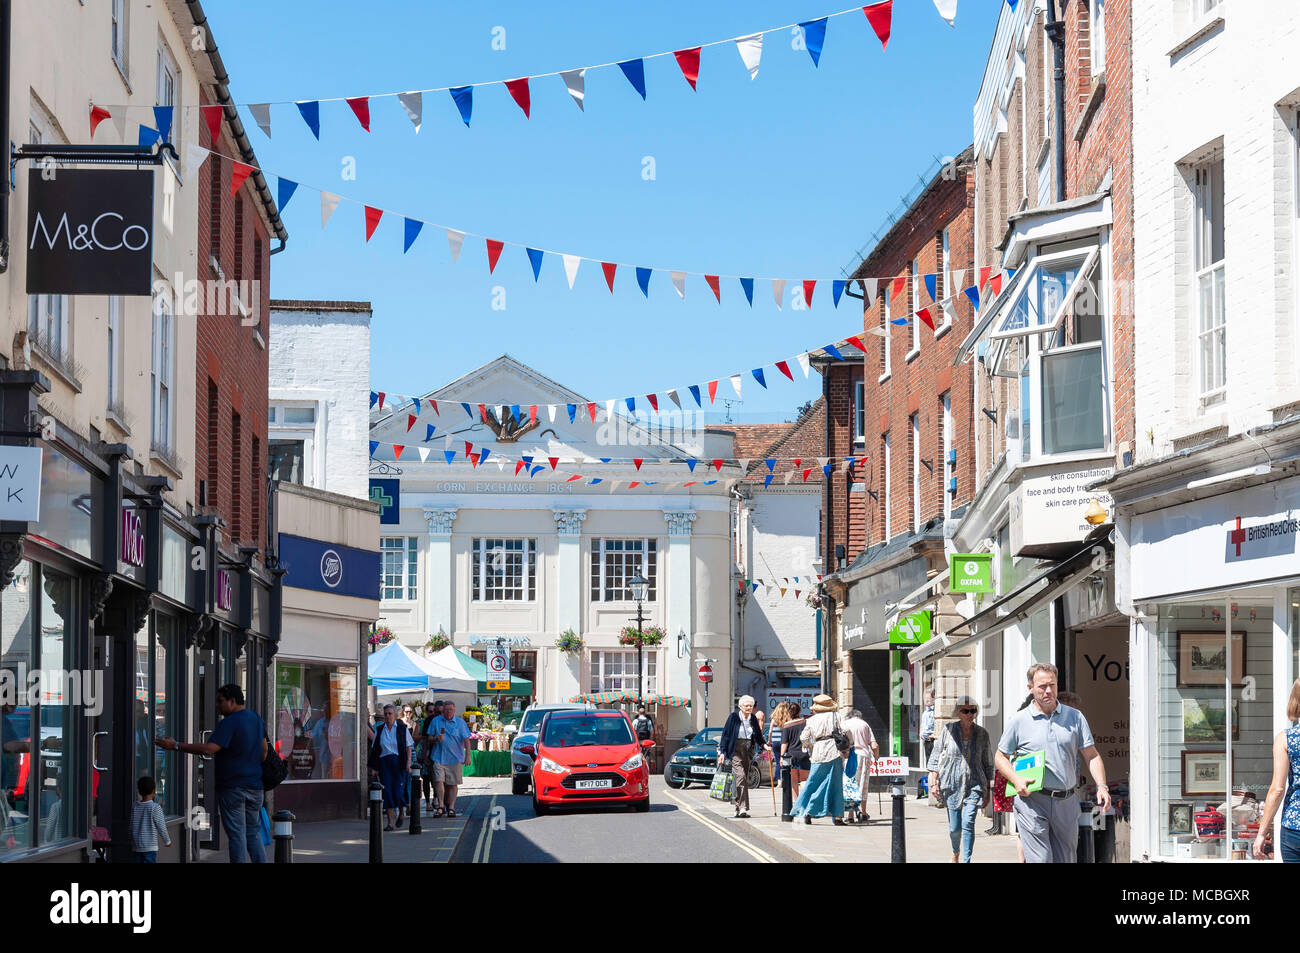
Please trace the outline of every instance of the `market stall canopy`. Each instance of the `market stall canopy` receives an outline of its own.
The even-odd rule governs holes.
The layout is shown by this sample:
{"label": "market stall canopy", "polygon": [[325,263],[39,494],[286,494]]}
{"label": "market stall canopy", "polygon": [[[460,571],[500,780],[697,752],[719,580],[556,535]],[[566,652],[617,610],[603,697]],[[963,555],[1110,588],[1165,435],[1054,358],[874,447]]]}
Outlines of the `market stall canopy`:
{"label": "market stall canopy", "polygon": [[416,691],[473,692],[475,687],[473,678],[463,671],[447,667],[434,659],[420,657],[395,639],[372,654],[368,658],[368,683],[376,688],[379,694]]}
{"label": "market stall canopy", "polygon": [[585,693],[569,698],[569,703],[606,704],[616,704],[626,702],[636,702],[639,698],[635,692],[620,690],[612,690],[595,693]]}
{"label": "market stall canopy", "polygon": [[533,685],[531,681],[512,676],[510,689],[506,691],[489,690],[486,683],[487,677],[487,668],[485,664],[474,659],[452,646],[448,646],[430,656],[431,660],[444,667],[463,673],[466,678],[474,679],[477,688],[469,689],[480,695],[490,695],[497,694],[515,696],[531,696],[533,692]]}
{"label": "market stall canopy", "polygon": [[662,694],[652,694],[647,697],[647,702],[652,704],[661,705],[665,707],[674,708],[689,707],[691,703],[687,697]]}

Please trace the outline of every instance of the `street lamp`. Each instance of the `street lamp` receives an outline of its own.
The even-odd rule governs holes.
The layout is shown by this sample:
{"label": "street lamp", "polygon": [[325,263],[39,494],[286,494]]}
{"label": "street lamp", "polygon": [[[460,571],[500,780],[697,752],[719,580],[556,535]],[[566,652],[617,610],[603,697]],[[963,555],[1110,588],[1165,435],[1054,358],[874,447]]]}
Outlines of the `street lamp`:
{"label": "street lamp", "polygon": [[637,641],[638,661],[638,687],[639,703],[644,705],[645,692],[643,668],[643,645],[642,636],[643,622],[642,605],[648,593],[648,583],[638,570],[628,584],[633,597],[637,604],[637,613],[636,620],[638,637]]}

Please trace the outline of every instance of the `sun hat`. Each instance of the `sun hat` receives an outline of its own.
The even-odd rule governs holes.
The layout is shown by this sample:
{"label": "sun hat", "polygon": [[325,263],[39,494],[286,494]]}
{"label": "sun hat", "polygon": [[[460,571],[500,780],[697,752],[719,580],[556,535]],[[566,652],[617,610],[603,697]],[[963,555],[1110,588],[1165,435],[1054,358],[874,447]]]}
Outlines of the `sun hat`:
{"label": "sun hat", "polygon": [[813,698],[812,712],[817,713],[832,712],[837,709],[836,703],[830,696],[823,694],[819,694]]}

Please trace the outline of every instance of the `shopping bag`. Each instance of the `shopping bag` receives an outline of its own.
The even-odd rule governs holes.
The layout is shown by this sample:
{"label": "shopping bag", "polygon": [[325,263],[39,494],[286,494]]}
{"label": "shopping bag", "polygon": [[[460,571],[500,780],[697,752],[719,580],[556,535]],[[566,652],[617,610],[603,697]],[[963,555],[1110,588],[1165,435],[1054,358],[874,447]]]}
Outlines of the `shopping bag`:
{"label": "shopping bag", "polygon": [[735,788],[733,776],[730,769],[716,771],[710,785],[709,794],[711,798],[728,801],[733,798]]}

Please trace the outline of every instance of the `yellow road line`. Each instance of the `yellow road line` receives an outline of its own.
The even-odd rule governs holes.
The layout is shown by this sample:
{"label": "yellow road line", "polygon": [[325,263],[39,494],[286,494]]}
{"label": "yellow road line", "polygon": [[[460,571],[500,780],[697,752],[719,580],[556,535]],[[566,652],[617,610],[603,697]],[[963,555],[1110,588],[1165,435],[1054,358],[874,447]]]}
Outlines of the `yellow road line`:
{"label": "yellow road line", "polygon": [[473,863],[479,863],[484,862],[483,851],[485,836],[488,832],[496,802],[497,796],[493,795],[489,807],[484,817],[476,845],[472,860]]}
{"label": "yellow road line", "polygon": [[689,804],[670,792],[665,791],[666,795],[680,806],[685,813],[715,832],[729,842],[740,848],[762,863],[777,863],[776,859],[769,854],[749,844],[732,832],[725,829],[693,808]]}

